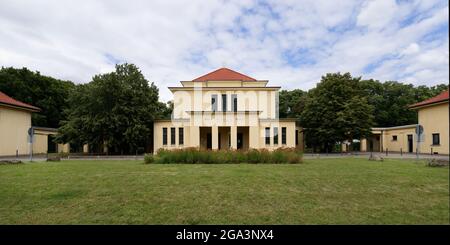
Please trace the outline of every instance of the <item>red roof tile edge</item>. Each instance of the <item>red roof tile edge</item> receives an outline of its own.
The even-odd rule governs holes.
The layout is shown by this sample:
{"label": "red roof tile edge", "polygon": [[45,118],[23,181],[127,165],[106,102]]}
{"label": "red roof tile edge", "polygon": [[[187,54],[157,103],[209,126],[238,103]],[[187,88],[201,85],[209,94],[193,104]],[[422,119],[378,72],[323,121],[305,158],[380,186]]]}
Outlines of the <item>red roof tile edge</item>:
{"label": "red roof tile edge", "polygon": [[33,106],[23,102],[16,100],[13,98],[0,91],[0,104],[5,104],[7,105],[14,106],[30,110],[35,111],[40,111],[41,109],[37,107]]}
{"label": "red roof tile edge", "polygon": [[409,108],[415,108],[424,106],[433,104],[442,102],[450,100],[449,99],[449,90],[447,90],[443,92],[436,96],[420,102],[410,105]]}

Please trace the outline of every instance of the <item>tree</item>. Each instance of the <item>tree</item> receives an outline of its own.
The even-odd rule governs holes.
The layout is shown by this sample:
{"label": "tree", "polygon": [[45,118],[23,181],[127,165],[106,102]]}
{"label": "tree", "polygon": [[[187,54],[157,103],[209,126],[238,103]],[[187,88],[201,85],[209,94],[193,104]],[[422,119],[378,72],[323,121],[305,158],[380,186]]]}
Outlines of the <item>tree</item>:
{"label": "tree", "polygon": [[307,93],[306,92],[299,89],[295,89],[290,91],[286,90],[281,90],[279,93],[279,117],[282,118],[299,118],[303,110],[306,98]]}
{"label": "tree", "polygon": [[94,76],[90,83],[77,86],[76,91],[69,96],[70,108],[66,111],[68,118],[63,124],[59,131],[58,141],[67,142],[74,144],[89,144],[94,151],[101,151],[103,144],[108,147],[110,153],[133,153],[140,148],[151,146],[152,136],[153,120],[163,114],[167,108],[158,101],[158,90],[156,86],[145,79],[140,70],[134,64],[117,64],[114,72]]}
{"label": "tree", "polygon": [[336,144],[346,140],[350,141],[369,136],[373,125],[373,107],[368,102],[366,97],[362,91],[360,78],[354,78],[348,73],[343,74],[337,73],[325,74],[315,88],[310,90],[300,117],[301,123],[305,130],[307,144],[311,145],[315,148],[318,147],[329,150]]}
{"label": "tree", "polygon": [[444,84],[430,87],[424,86],[415,87],[411,84],[404,84],[394,81],[387,81],[383,83],[371,79],[360,82],[364,93],[368,100],[369,104],[374,106],[374,117],[375,126],[383,127],[387,127],[411,124],[417,123],[417,116],[415,111],[410,110],[408,106],[415,103],[432,97],[449,88]]}
{"label": "tree", "polygon": [[169,101],[166,103],[160,102],[159,101],[161,110],[160,117],[162,119],[170,119],[173,111],[173,107],[174,107],[173,101]]}
{"label": "tree", "polygon": [[38,72],[31,71],[26,68],[19,69],[11,67],[6,68],[2,67],[0,70],[0,91],[1,91],[18,100],[38,107],[42,109],[42,112],[32,114],[32,125],[35,126],[51,127],[58,128],[61,120],[65,119],[63,112],[68,106],[66,98],[68,97],[75,85],[69,81],[64,81],[47,76],[43,76]]}

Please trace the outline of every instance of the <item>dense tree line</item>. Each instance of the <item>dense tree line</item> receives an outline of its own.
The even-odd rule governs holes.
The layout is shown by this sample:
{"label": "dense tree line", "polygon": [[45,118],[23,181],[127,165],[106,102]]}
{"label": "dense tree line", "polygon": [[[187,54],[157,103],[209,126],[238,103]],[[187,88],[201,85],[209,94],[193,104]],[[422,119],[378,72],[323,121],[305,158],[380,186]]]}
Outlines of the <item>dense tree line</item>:
{"label": "dense tree line", "polygon": [[10,67],[7,68],[3,67],[0,70],[0,90],[15,99],[38,107],[42,109],[42,112],[32,114],[32,125],[37,126],[59,128],[59,122],[64,119],[63,111],[68,108],[67,98],[75,86],[71,81],[65,81],[42,75],[38,72],[33,72],[26,68],[17,69]]}
{"label": "dense tree line", "polygon": [[131,64],[116,65],[114,72],[94,76],[90,83],[77,85],[75,90],[68,98],[70,107],[66,110],[67,119],[63,121],[59,131],[60,133],[57,140],[79,146],[87,143],[93,152],[102,152],[104,146],[108,147],[108,153],[119,154],[129,154],[138,151],[150,151],[152,147],[153,133],[153,120],[157,118],[166,117],[171,111],[162,103],[158,101],[158,88],[147,80],[136,66]]}
{"label": "dense tree line", "polygon": [[448,85],[442,84],[428,87],[423,85],[414,87],[412,84],[405,84],[394,81],[387,81],[383,83],[376,80],[362,80],[362,86],[369,103],[374,106],[375,126],[386,127],[411,124],[414,124],[418,122],[416,112],[408,108],[409,105],[416,103],[435,96],[448,89]]}
{"label": "dense tree line", "polygon": [[72,150],[81,151],[82,145],[88,143],[93,151],[101,152],[104,143],[111,153],[133,153],[139,149],[149,151],[152,146],[152,123],[155,118],[169,118],[172,111],[171,101],[167,104],[158,101],[158,90],[154,84],[145,79],[137,67],[130,64],[117,65],[114,72],[94,76],[90,83],[76,85],[70,81],[65,81],[42,75],[38,72],[31,71],[26,68],[19,69],[11,67],[6,68],[2,67],[0,71],[0,91],[1,91],[16,99],[41,108],[41,112],[32,114],[32,125],[37,126],[59,128],[60,134],[55,138],[58,142],[71,144]]}
{"label": "dense tree line", "polygon": [[286,117],[297,118],[305,129],[305,138],[308,146],[323,151],[331,151],[336,143],[367,136],[370,132],[370,128],[375,126],[384,127],[396,126],[417,123],[417,116],[415,111],[410,110],[407,106],[437,95],[443,91],[448,89],[448,85],[444,84],[429,87],[425,86],[415,86],[394,81],[381,82],[376,80],[364,80],[352,77],[349,73],[342,74],[338,73],[332,73],[324,75],[316,87],[306,92],[297,89],[290,91],[282,90],[279,94],[279,104],[280,117]]}
{"label": "dense tree line", "polygon": [[[117,65],[114,72],[94,76],[89,83],[76,85],[70,81],[59,80],[24,68],[19,69],[10,67],[0,69],[0,90],[13,98],[41,108],[41,113],[33,113],[31,125],[59,128],[58,141],[80,147],[87,142],[94,151],[101,152],[104,144],[108,147],[110,153],[132,153],[139,149],[151,150],[153,134],[152,129],[153,120],[157,118],[169,118],[173,108],[172,102],[165,103],[159,102],[158,89],[154,84],[145,79],[140,70],[132,64]],[[279,114],[281,118],[297,118],[305,129],[307,146],[316,147],[321,150],[330,149],[335,143],[367,136],[370,132],[370,128],[376,126],[385,127],[417,123],[416,111],[409,110],[408,105],[430,98],[447,89],[449,85],[443,84],[432,86],[415,86],[392,81],[363,80],[348,73],[332,73],[324,75],[316,87],[306,92],[299,89],[279,91]]]}

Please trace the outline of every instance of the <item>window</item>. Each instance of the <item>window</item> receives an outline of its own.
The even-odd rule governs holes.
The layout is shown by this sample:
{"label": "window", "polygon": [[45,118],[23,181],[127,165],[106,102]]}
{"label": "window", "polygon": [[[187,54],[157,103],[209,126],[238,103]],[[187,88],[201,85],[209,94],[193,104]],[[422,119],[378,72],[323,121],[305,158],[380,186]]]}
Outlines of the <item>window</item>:
{"label": "window", "polygon": [[432,135],[432,141],[433,145],[440,145],[440,137],[439,133],[435,133],[433,134]]}
{"label": "window", "polygon": [[298,145],[298,136],[299,132],[297,129],[295,132],[295,145]]}
{"label": "window", "polygon": [[267,127],[265,129],[265,143],[266,145],[270,145],[270,129],[271,128]]}
{"label": "window", "polygon": [[278,127],[274,127],[273,130],[273,141],[274,145],[277,145],[278,143]]}
{"label": "window", "polygon": [[393,135],[392,137],[392,141],[397,141],[397,135]]}
{"label": "window", "polygon": [[232,108],[234,112],[237,112],[237,106],[238,108],[237,101],[237,96],[238,95],[234,94],[232,95],[231,96],[232,104]]}
{"label": "window", "polygon": [[217,112],[217,95],[215,94],[211,96],[211,110],[215,112],[216,110]]}
{"label": "window", "polygon": [[171,137],[171,145],[175,145],[176,141],[175,140],[175,129],[173,126],[171,129],[171,133],[170,131],[171,135],[170,139]]}
{"label": "window", "polygon": [[282,127],[282,144],[286,144],[286,127]]}
{"label": "window", "polygon": [[222,94],[222,111],[225,111],[223,112],[227,111],[227,96],[226,94]]}
{"label": "window", "polygon": [[179,145],[183,145],[184,143],[184,128],[180,127],[179,130]]}
{"label": "window", "polygon": [[167,145],[167,128],[163,128],[163,145]]}

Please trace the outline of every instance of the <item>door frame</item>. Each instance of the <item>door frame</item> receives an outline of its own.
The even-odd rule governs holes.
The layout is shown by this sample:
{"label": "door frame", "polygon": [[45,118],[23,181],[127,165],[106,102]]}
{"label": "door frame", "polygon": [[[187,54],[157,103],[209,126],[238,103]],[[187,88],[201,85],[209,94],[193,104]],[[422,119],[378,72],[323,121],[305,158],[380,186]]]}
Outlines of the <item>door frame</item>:
{"label": "door frame", "polygon": [[408,134],[407,137],[408,147],[408,151],[409,153],[413,153],[413,136],[412,134]]}
{"label": "door frame", "polygon": [[243,133],[237,133],[237,149],[242,149],[244,145],[243,138],[244,140]]}

